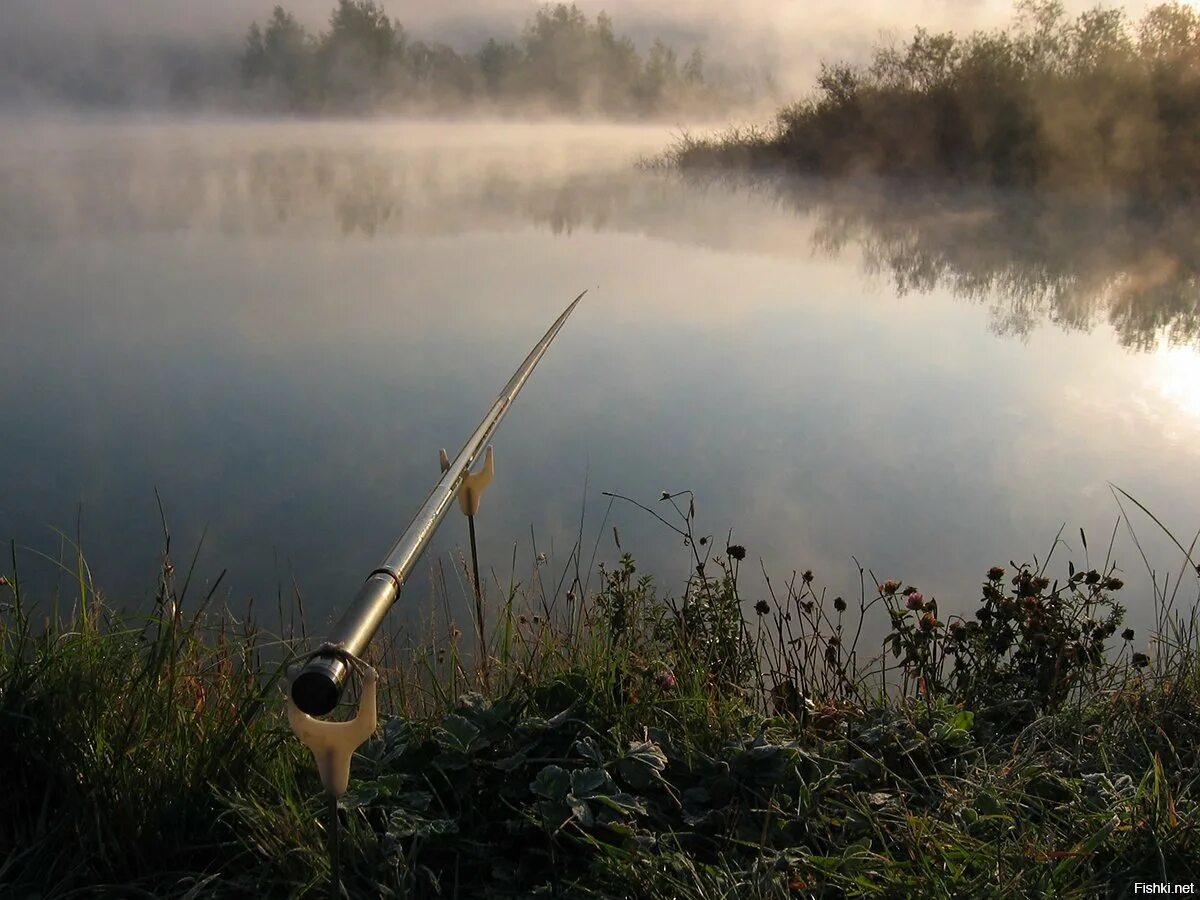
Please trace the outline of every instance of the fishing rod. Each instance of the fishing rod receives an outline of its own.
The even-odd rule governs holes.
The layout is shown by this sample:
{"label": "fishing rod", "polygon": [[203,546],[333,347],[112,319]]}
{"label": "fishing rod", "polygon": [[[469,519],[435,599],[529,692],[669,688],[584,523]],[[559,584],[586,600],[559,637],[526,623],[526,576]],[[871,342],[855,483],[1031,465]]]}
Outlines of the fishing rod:
{"label": "fishing rod", "polygon": [[470,476],[470,470],[535,367],[584,295],[584,291],[566,308],[517,369],[457,456],[447,464],[443,461],[443,474],[409,524],[380,565],[370,573],[349,607],[335,626],[329,640],[311,656],[290,684],[291,699],[298,710],[311,716],[325,716],[337,706],[355,659],[362,657],[433,535]]}

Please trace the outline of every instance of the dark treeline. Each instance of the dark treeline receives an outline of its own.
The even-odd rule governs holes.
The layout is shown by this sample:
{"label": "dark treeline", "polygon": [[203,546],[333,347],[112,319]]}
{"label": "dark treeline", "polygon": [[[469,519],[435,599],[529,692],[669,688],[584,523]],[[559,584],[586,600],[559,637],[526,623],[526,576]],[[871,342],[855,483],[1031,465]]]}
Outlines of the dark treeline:
{"label": "dark treeline", "polygon": [[684,58],[658,39],[642,54],[628,37],[616,35],[611,18],[601,11],[593,21],[573,4],[546,5],[536,12],[517,41],[490,39],[474,52],[461,53],[447,45],[416,39],[375,0],[338,0],[325,31],[313,35],[279,5],[264,26],[254,23],[247,34],[242,61],[243,82],[266,108],[328,112],[424,108],[442,111],[479,106],[538,108],[555,112],[593,112],[614,115],[645,115],[668,111],[713,110],[745,98],[735,96],[731,78],[711,72],[699,47]]}
{"label": "dark treeline", "polygon": [[782,109],[771,128],[730,133],[713,139],[684,138],[664,159],[682,167],[783,167],[814,174],[952,178],[1004,186],[1123,196],[1149,202],[1195,198],[1200,188],[1200,16],[1192,7],[1175,2],[1157,5],[1135,23],[1120,10],[1096,8],[1070,20],[1059,0],[1023,0],[1017,4],[1017,20],[1010,28],[959,35],[918,30],[906,45],[877,47],[868,65],[823,64],[813,96]]}

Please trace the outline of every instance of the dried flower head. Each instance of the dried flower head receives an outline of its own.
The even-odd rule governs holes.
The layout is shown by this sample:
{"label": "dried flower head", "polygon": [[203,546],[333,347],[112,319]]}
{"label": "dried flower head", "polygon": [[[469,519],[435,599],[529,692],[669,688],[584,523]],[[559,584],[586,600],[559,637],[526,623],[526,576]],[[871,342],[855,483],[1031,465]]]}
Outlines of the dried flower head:
{"label": "dried flower head", "polygon": [[1150,662],[1149,656],[1143,653],[1136,652],[1132,655],[1132,659],[1131,661],[1134,668],[1144,668],[1148,666]]}
{"label": "dried flower head", "polygon": [[755,604],[754,609],[758,615],[765,615],[770,612],[770,607],[767,601],[761,600]]}
{"label": "dried flower head", "polygon": [[890,579],[883,583],[880,589],[881,593],[889,595],[894,595],[901,587],[900,583]]}
{"label": "dried flower head", "polygon": [[746,555],[746,550],[744,546],[738,545],[730,545],[726,551],[730,558],[740,561],[745,559]]}
{"label": "dried flower head", "polygon": [[988,570],[987,576],[990,581],[997,582],[1001,581],[1006,573],[1004,567],[994,566]]}
{"label": "dried flower head", "polygon": [[1135,638],[1135,633],[1134,629],[1130,628],[1126,628],[1121,635],[1122,639],[1126,641],[1131,641]]}
{"label": "dried flower head", "polygon": [[847,605],[845,601],[842,597],[839,596],[834,599],[833,604],[836,611],[840,613],[845,611],[847,609]]}

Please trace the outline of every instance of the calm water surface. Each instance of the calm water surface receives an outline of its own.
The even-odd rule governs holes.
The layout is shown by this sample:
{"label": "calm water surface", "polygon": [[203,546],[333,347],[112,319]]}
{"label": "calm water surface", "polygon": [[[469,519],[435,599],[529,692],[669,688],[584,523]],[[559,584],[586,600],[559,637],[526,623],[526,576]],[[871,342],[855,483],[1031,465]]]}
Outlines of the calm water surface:
{"label": "calm water surface", "polygon": [[[546,580],[557,581],[584,519],[585,562],[617,556],[611,530],[677,593],[691,566],[678,538],[641,511],[602,496],[612,490],[655,506],[662,491],[695,490],[699,528],[746,545],[755,566],[747,597],[762,593],[757,559],[778,578],[811,567],[835,594],[857,592],[855,557],[878,576],[915,582],[949,608],[972,608],[986,567],[1046,555],[1058,530],[1081,562],[1080,527],[1101,558],[1119,513],[1109,482],[1131,491],[1188,540],[1200,522],[1200,358],[1197,349],[1196,229],[1176,220],[1148,229],[1071,214],[1030,213],[1010,198],[970,198],[953,203],[824,189],[685,182],[632,167],[671,138],[669,129],[540,124],[125,122],[8,120],[0,133],[0,537],[17,540],[29,577],[50,580],[61,531],[80,533],[98,585],[131,604],[148,602],[161,540],[154,489],[162,496],[180,561],[205,537],[198,579],[206,585],[227,568],[218,596],[238,608],[301,590],[312,620],[326,621],[389,547],[437,476],[437,448],[457,449],[517,363],[572,296],[590,292],[506,420],[496,440],[497,474],[479,517],[482,563],[507,585],[515,549],[517,580],[529,582],[536,552],[547,552]],[[1135,625],[1148,621],[1149,576],[1123,528],[1115,541]],[[453,593],[462,594],[452,561],[466,524],[453,512],[428,559],[445,562]],[[1143,518],[1137,523],[1155,568],[1179,567]],[[428,602],[427,568],[405,597],[412,609]]]}

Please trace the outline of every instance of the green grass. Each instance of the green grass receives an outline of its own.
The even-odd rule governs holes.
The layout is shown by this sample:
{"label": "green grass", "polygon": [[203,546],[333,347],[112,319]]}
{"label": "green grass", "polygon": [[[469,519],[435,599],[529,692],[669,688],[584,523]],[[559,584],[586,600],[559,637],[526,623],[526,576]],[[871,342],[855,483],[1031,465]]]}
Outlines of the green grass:
{"label": "green grass", "polygon": [[[1194,881],[1200,874],[1200,644],[1195,625],[1196,547],[1182,547],[1178,580],[1151,579],[1157,633],[1124,637],[1116,563],[1008,566],[981,579],[981,612],[947,616],[918,591],[864,574],[858,597],[827,597],[807,571],[780,585],[739,573],[745,550],[696,532],[690,495],[664,496],[661,519],[684,537],[694,572],[677,597],[662,593],[628,556],[602,570],[600,587],[584,596],[577,551],[559,579],[544,562],[489,605],[487,661],[461,650],[475,643],[454,627],[420,644],[381,641],[371,660],[382,671],[382,727],[354,759],[350,792],[339,802],[341,877],[346,896],[749,898],[868,896],[1128,895],[1135,881]],[[324,896],[330,878],[329,817],[311,761],[286,730],[281,713],[284,665],[301,642],[269,639],[246,618],[215,610],[180,586],[167,554],[151,614],[119,614],[96,591],[80,558],[73,567],[69,615],[37,615],[14,570],[0,587],[0,746],[6,798],[0,818],[0,885],[4,896]],[[879,653],[859,639],[863,619],[891,628]]]}

